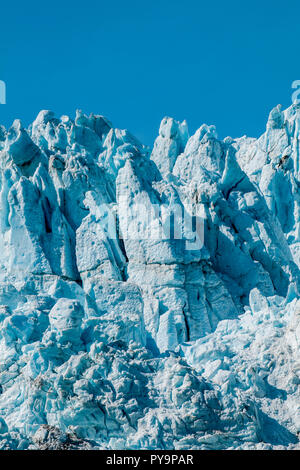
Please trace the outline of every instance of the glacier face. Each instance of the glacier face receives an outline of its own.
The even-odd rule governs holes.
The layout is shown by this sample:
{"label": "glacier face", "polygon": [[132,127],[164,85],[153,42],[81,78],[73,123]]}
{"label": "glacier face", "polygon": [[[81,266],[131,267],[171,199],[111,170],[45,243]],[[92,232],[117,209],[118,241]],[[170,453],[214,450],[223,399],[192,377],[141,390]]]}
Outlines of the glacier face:
{"label": "glacier face", "polygon": [[[10,129],[0,129],[0,449],[247,449],[298,448],[300,429],[300,299],[299,294],[300,236],[300,106],[294,105],[282,112],[280,105],[271,111],[265,133],[259,138],[218,139],[215,127],[203,125],[190,137],[186,123],[164,117],[152,152],[127,131],[116,129],[105,117],[77,112],[75,120],[63,115],[59,120],[51,111],[41,111],[32,125],[26,130],[17,119]],[[165,236],[147,236],[149,227]],[[166,227],[163,210],[169,214],[170,226]],[[200,220],[201,236],[192,228]],[[188,228],[187,219],[195,224]]]}

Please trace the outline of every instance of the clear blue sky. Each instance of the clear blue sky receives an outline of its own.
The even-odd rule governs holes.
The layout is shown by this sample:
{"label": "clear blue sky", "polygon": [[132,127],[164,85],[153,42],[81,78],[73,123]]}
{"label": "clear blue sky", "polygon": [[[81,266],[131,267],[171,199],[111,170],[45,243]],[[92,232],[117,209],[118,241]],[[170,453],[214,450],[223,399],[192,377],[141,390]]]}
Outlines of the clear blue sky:
{"label": "clear blue sky", "polygon": [[7,105],[0,105],[0,122],[8,126],[14,118],[21,118],[26,125],[33,120],[40,109],[52,109],[58,115],[67,114],[74,116],[75,108],[106,115],[116,127],[127,128],[147,144],[151,144],[156,134],[161,119],[166,115],[182,120],[187,119],[191,131],[195,131],[203,122],[216,125],[220,138],[229,135],[234,137],[245,134],[256,136],[263,132],[269,110],[278,103],[288,107],[291,102],[291,82],[300,78],[300,0],[205,1],[197,0],[105,0],[65,1],[10,1],[0,2],[0,79],[7,83]]}

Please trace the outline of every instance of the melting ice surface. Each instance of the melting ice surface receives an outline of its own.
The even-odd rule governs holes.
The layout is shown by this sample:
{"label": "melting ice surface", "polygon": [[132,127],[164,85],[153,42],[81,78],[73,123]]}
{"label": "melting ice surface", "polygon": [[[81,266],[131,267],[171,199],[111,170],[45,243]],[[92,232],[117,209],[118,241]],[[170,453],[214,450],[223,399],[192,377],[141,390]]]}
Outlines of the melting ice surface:
{"label": "melting ice surface", "polygon": [[[0,128],[0,449],[262,449],[299,448],[300,420],[300,301],[299,297],[300,231],[300,106],[294,105],[283,112],[278,105],[270,114],[265,133],[259,138],[218,139],[214,126],[203,125],[190,137],[186,123],[167,118],[162,121],[152,153],[127,131],[115,129],[105,117],[78,112],[74,121],[65,115],[59,119],[51,112],[43,110],[28,129],[24,129],[20,121],[15,121],[10,129]],[[175,204],[183,208],[201,204],[204,223],[204,247],[188,250],[184,239],[121,237],[129,222],[135,222],[134,206],[141,204],[149,214],[154,207],[171,207]],[[113,212],[115,237],[111,236],[104,221]]]}

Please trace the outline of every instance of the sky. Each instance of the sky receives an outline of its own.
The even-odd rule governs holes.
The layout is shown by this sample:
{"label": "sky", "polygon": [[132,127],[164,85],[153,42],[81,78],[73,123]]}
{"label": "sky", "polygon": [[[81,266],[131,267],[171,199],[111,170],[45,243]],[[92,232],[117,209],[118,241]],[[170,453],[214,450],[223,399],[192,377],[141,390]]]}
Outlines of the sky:
{"label": "sky", "polygon": [[51,109],[58,117],[65,113],[74,118],[76,109],[106,116],[116,127],[128,129],[147,145],[153,145],[162,117],[171,116],[178,120],[187,119],[191,135],[203,122],[216,125],[219,137],[248,135],[256,137],[264,132],[269,111],[280,102],[285,108],[291,104],[292,82],[300,78],[300,0],[205,1],[199,0],[87,0],[79,2],[75,0],[23,1],[14,2],[2,1],[0,8],[0,80],[5,81],[7,89],[6,104],[0,106],[0,123],[8,127],[18,117],[26,127],[33,120],[41,109]]}

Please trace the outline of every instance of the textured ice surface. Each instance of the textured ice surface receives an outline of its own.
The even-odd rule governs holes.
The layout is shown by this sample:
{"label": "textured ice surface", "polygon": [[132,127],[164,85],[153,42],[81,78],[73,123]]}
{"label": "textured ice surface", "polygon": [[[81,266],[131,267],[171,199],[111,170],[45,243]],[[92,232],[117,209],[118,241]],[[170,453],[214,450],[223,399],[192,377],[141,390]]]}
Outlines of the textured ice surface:
{"label": "textured ice surface", "polygon": [[[190,137],[186,123],[164,117],[152,152],[127,131],[114,128],[104,117],[77,112],[75,121],[64,115],[58,119],[51,111],[42,111],[28,130],[17,119],[9,130],[0,130],[0,448],[7,449],[175,449],[298,448],[300,431],[300,299],[299,295],[300,239],[300,148],[300,106],[294,105],[283,112],[278,105],[270,114],[265,133],[258,139],[247,137],[219,140],[214,126],[203,125]],[[159,208],[186,213],[200,206],[204,228],[204,246],[190,245],[192,236],[185,222],[178,228],[183,237],[175,239],[170,232],[164,238],[135,237],[136,207],[142,206],[146,214],[157,214],[149,224],[166,230]]]}

